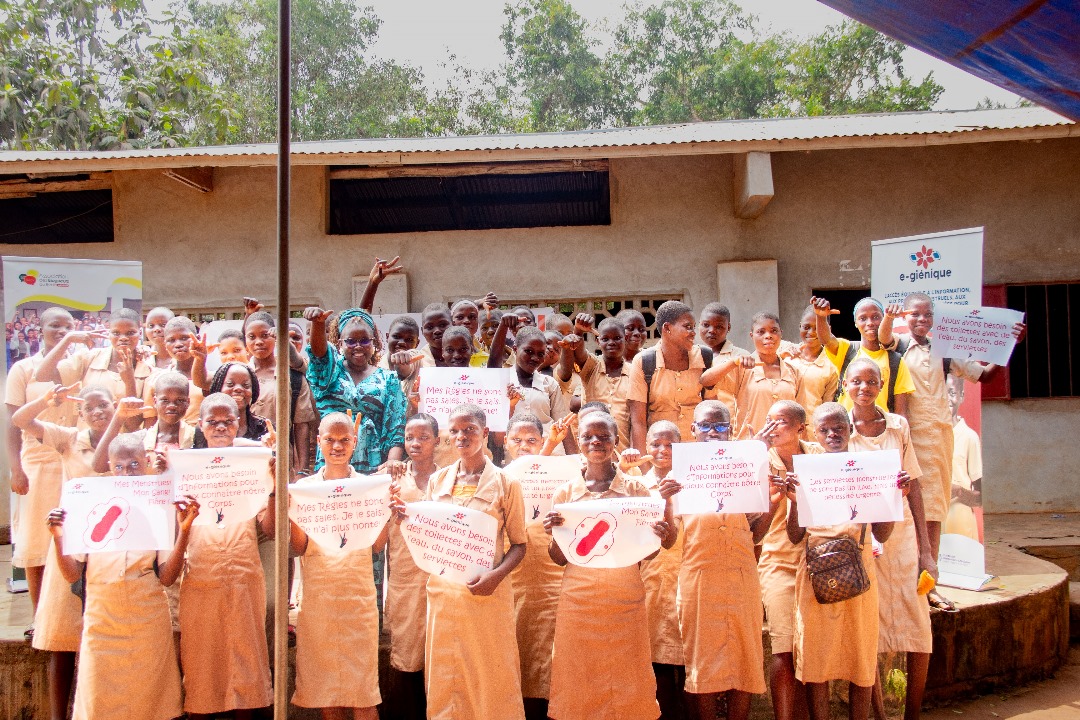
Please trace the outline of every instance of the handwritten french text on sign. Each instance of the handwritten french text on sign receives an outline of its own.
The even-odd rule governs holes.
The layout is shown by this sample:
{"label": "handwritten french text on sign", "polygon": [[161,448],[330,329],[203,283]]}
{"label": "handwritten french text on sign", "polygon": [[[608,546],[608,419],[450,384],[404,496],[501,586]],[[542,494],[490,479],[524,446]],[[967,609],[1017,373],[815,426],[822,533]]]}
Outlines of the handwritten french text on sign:
{"label": "handwritten french text on sign", "polygon": [[901,467],[900,452],[895,449],[877,451],[844,453],[806,454],[794,455],[793,469],[798,478],[797,496],[799,525],[803,527],[814,527],[850,523],[862,523],[902,521],[904,516],[902,491],[896,485]]}
{"label": "handwritten french text on sign", "polygon": [[723,442],[693,442],[677,443],[672,446],[672,474],[684,488],[672,498],[675,515],[683,515],[709,513],[733,513],[766,512],[769,506],[768,451],[763,442],[756,440]]}
{"label": "handwritten french text on sign", "polygon": [[1024,313],[1004,308],[984,307],[974,308],[967,311],[944,306],[935,309],[931,355],[935,357],[970,359],[1007,366],[1016,342],[1012,330],[1013,324],[1024,321]]}
{"label": "handwritten french text on sign", "polygon": [[476,404],[486,412],[488,429],[497,432],[505,431],[508,425],[510,404],[507,389],[508,384],[517,382],[513,368],[502,369],[484,368],[445,368],[421,367],[420,371],[419,412],[430,414],[438,421],[440,428],[448,428],[450,413],[459,405],[466,403]]}
{"label": "handwritten french text on sign", "polygon": [[579,566],[597,568],[619,568],[633,565],[657,551],[662,543],[651,526],[664,518],[665,501],[658,498],[639,498],[635,497],[592,500],[555,505],[553,509],[562,515],[565,524],[552,528],[553,536],[569,562]]}
{"label": "handwritten french text on sign", "polygon": [[249,520],[265,507],[272,484],[268,465],[273,453],[268,448],[246,447],[173,451],[169,452],[169,463],[175,479],[175,490],[177,498],[188,495],[194,496],[200,505],[200,515],[194,520],[195,525],[225,525]]}
{"label": "handwritten french text on sign", "polygon": [[483,512],[446,503],[424,501],[407,504],[408,517],[401,522],[400,529],[415,563],[420,570],[452,582],[467,584],[493,567],[494,563],[498,524],[495,518]]}
{"label": "handwritten french text on sign", "polygon": [[175,530],[175,509],[172,503],[172,477],[165,475],[76,478],[64,483],[60,506],[67,511],[64,526],[63,549],[65,554],[123,551],[143,552],[169,549],[173,547]]}
{"label": "handwritten french text on sign", "polygon": [[871,295],[886,304],[901,303],[908,294],[918,291],[928,294],[934,301],[937,308],[947,304],[968,307],[980,306],[982,299],[983,257],[983,229],[980,227],[871,242]]}
{"label": "handwritten french text on sign", "polygon": [[542,522],[552,506],[552,497],[555,490],[576,477],[581,477],[582,463],[579,455],[564,456],[522,456],[505,467],[504,472],[510,479],[519,481],[524,499],[527,522]]}
{"label": "handwritten french text on sign", "polygon": [[319,546],[331,552],[345,552],[370,548],[378,537],[390,516],[390,475],[375,475],[353,477],[337,480],[311,480],[289,485],[289,517]]}

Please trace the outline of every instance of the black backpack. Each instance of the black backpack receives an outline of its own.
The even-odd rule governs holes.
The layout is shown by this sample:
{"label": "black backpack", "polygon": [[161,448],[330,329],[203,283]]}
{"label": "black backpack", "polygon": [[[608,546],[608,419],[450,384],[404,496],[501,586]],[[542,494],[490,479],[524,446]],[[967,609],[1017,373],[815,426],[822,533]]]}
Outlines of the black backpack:
{"label": "black backpack", "polygon": [[[646,385],[651,391],[651,382],[657,366],[657,348],[655,346],[641,352],[642,361],[642,367]],[[713,352],[711,348],[699,346],[706,370],[711,367],[713,360]],[[700,393],[703,400],[705,390],[703,387]]]}

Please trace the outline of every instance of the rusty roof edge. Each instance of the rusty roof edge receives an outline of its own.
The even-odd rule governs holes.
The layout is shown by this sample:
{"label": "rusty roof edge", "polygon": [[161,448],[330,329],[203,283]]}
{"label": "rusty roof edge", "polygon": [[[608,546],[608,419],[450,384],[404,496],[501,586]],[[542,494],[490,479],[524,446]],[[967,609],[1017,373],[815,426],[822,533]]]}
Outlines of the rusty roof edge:
{"label": "rusty roof edge", "polygon": [[[340,141],[294,144],[293,166],[357,165],[378,166],[393,165],[603,158],[621,158],[762,152],[781,152],[911,147],[992,142],[1032,141],[1080,136],[1080,126],[1063,119],[1062,123],[1004,128],[986,127],[891,134],[840,135],[805,138],[781,138],[665,141],[633,144],[600,144],[554,147],[510,147],[451,149],[316,151],[304,147],[344,144],[355,141]],[[97,153],[73,152],[62,156],[56,151],[42,151],[39,159],[31,152],[0,151],[0,174],[43,172],[57,169],[73,172],[157,169],[188,167],[273,167],[277,162],[276,144],[268,144],[138,151],[126,151],[110,157],[99,157]],[[605,131],[585,131],[581,135],[595,134],[602,137]],[[418,139],[397,139],[406,142]]]}

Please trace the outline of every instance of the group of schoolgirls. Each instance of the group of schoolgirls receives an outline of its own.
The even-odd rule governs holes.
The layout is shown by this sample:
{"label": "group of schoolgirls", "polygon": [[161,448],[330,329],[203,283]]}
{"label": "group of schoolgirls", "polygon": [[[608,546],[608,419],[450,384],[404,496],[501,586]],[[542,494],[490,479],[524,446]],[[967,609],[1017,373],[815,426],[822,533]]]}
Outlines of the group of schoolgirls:
{"label": "group of schoolgirls", "polygon": [[[828,717],[828,680],[851,682],[852,716],[866,717],[880,652],[909,652],[907,714],[917,717],[930,649],[929,602],[916,591],[920,570],[933,572],[951,462],[941,438],[916,438],[938,428],[945,369],[925,350],[933,316],[929,298],[913,294],[902,309],[864,300],[855,308],[858,344],[832,337],[828,302],[815,298],[801,320],[799,344],[784,342],[775,315],[754,316],[749,353],[728,340],[729,312],[712,303],[696,321],[688,305],[668,301],[655,312],[659,344],[644,350],[646,320],[637,310],[606,320],[550,318],[544,332],[529,309],[500,310],[493,296],[425,307],[420,324],[403,315],[381,333],[368,312],[381,279],[403,269],[395,262],[376,261],[362,306],[337,313],[309,307],[310,338],[297,326],[290,351],[294,472],[301,482],[388,472],[395,515],[370,550],[329,554],[291,523],[289,548],[302,559],[303,597],[297,623],[297,706],[321,708],[324,717],[377,717],[379,621],[371,554],[387,547],[386,621],[397,708],[406,717],[455,718],[715,717],[723,701],[732,720],[747,717],[751,694],[765,692],[761,627],[767,616],[773,657],[770,667],[773,705],[778,718]],[[42,313],[42,351],[15,366],[6,388],[27,492],[17,531],[16,560],[27,568],[36,609],[33,644],[49,652],[53,717],[65,717],[78,652],[75,716],[168,718],[228,712],[243,718],[271,703],[259,535],[273,537],[274,497],[254,521],[221,527],[192,526],[199,499],[177,502],[178,534],[171,553],[63,554],[63,511],[56,509],[63,480],[100,474],[143,474],[167,468],[169,450],[260,442],[273,433],[274,319],[251,303],[243,331],[217,340],[223,366],[207,378],[207,344],[190,321],[157,307],[143,321],[129,310],[113,313],[105,334],[76,331],[70,315],[57,307]],[[569,564],[550,534],[561,514],[526,518],[520,487],[499,469],[523,454],[580,454],[582,471],[555,492],[554,504],[597,498],[654,495],[668,500],[665,518],[653,526],[663,549],[637,566],[608,571]],[[904,522],[874,524],[870,533],[886,545],[875,561],[861,525],[802,529],[797,522],[791,458],[798,453],[900,449],[904,469],[897,481],[907,497]],[[769,444],[773,493],[767,513],[672,516],[670,498],[682,488],[670,474],[673,443],[751,438]],[[410,502],[424,499],[455,504],[493,515],[499,528],[495,566],[465,586],[427,576],[414,565],[399,527]],[[512,416],[506,433],[489,433],[484,413],[474,405],[456,408],[446,428],[416,409],[419,367],[513,367]],[[843,535],[861,539],[872,591],[832,606],[815,603],[801,558],[806,546]],[[911,333],[900,364],[890,363],[891,322],[905,316]],[[999,369],[953,361],[949,373],[975,381]],[[69,348],[105,339],[107,346],[73,354]],[[595,334],[600,355],[585,350],[586,335]]]}

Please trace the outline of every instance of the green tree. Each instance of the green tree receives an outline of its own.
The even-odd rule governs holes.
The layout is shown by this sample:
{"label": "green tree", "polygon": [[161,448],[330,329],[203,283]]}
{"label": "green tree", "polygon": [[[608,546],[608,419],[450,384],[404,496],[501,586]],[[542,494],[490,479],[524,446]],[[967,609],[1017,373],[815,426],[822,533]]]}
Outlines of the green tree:
{"label": "green tree", "polygon": [[[371,57],[381,22],[370,7],[360,8],[348,0],[294,0],[292,8],[292,126],[294,139],[301,140],[442,134],[457,118],[448,110],[444,99],[432,102],[419,69]],[[194,22],[212,38],[216,82],[235,91],[239,99],[238,110],[240,116],[234,141],[251,142],[268,141],[276,137],[277,69],[277,0],[189,0],[187,7]]]}
{"label": "green tree", "polygon": [[626,15],[615,31],[615,54],[618,64],[632,80],[638,101],[631,117],[625,119],[635,124],[656,124],[754,117],[775,114],[775,108],[783,99],[781,90],[790,43],[782,37],[758,37],[754,32],[754,19],[730,0],[665,0],[658,5],[629,7]]}
{"label": "green tree", "polygon": [[202,144],[222,141],[229,134],[231,115],[229,96],[208,84],[206,37],[179,17],[169,14],[153,29],[141,0],[0,0],[0,142],[9,149],[67,148],[85,149]]}
{"label": "green tree", "polygon": [[905,75],[903,67],[904,44],[855,21],[847,21],[837,26],[831,27],[794,49],[791,55],[792,70],[785,88],[791,113],[801,115],[837,115],[841,114],[930,110],[937,101],[944,89],[929,74],[918,84]]}
{"label": "green tree", "polygon": [[508,63],[504,68],[509,89],[520,94],[527,104],[526,127],[537,132],[602,127],[617,124],[620,114],[617,109],[628,88],[620,80],[611,62],[598,52],[599,42],[592,34],[588,22],[575,11],[567,0],[521,0],[515,5],[507,4],[504,11],[507,18],[501,35]]}

